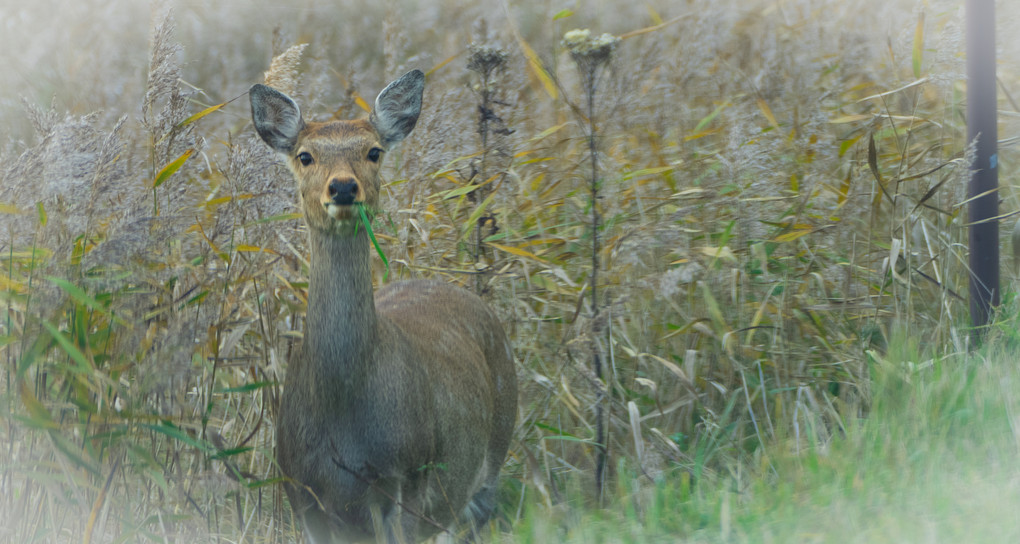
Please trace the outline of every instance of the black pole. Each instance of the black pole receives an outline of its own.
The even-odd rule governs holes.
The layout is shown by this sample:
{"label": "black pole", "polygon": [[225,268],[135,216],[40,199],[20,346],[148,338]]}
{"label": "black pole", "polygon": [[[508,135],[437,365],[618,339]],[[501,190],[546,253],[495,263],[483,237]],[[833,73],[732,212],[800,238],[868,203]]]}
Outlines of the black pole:
{"label": "black pole", "polygon": [[980,339],[984,327],[988,322],[992,309],[999,305],[999,226],[997,221],[999,196],[998,191],[996,101],[995,13],[994,0],[967,0],[966,7],[967,107],[968,143],[976,142],[976,155],[972,166],[973,170],[968,190],[970,222],[969,242],[970,246],[970,307],[972,324],[975,328],[975,339]]}

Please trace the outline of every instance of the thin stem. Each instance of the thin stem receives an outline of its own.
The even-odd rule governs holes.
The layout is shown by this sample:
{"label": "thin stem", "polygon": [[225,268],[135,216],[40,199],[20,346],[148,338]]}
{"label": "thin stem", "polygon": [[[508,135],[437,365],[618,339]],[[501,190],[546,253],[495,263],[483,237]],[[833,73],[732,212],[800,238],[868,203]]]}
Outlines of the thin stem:
{"label": "thin stem", "polygon": [[[603,371],[597,332],[599,328],[600,309],[598,295],[598,281],[600,244],[599,233],[600,218],[598,213],[599,183],[597,155],[597,131],[594,118],[595,110],[596,76],[597,66],[590,66],[586,71],[584,81],[587,97],[589,133],[588,141],[591,166],[590,194],[591,200],[592,258],[590,307],[592,315],[593,331],[592,346],[593,368],[599,383],[603,382]],[[604,497],[605,471],[608,461],[608,448],[605,435],[605,389],[599,391],[599,396],[596,403],[596,442],[598,450],[595,473],[598,496],[601,504]]]}
{"label": "thin stem", "polygon": [[[479,113],[479,125],[478,129],[481,137],[482,153],[479,169],[476,175],[480,179],[480,183],[484,183],[487,178],[486,163],[488,151],[488,135],[489,129],[488,124],[490,113],[490,102],[489,81],[490,71],[483,72],[481,95],[482,101]],[[476,267],[475,281],[476,293],[480,295],[482,293],[484,281],[482,273],[477,266],[480,261],[482,248],[482,231],[481,222],[475,225],[475,248],[474,260]],[[485,201],[479,193],[476,201],[480,204]]]}

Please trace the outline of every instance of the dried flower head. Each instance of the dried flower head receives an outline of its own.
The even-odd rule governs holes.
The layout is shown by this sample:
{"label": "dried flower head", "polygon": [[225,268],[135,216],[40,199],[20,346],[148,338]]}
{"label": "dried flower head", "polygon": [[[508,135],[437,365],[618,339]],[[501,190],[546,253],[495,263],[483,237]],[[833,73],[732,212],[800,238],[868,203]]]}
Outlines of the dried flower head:
{"label": "dried flower head", "polygon": [[599,66],[608,62],[620,41],[618,37],[605,33],[600,36],[593,37],[588,29],[577,29],[566,32],[561,43],[570,53],[575,62],[583,72],[592,71]]}
{"label": "dried flower head", "polygon": [[504,66],[509,55],[506,49],[485,45],[481,45],[473,43],[470,47],[470,52],[467,66],[468,70],[476,72],[483,76],[486,81],[493,71]]}

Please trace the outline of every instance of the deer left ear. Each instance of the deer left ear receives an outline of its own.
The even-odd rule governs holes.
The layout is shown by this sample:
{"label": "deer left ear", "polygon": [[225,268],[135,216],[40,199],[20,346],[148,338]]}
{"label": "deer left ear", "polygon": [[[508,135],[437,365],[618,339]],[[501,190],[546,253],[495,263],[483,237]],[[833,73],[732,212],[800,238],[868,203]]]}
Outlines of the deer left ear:
{"label": "deer left ear", "polygon": [[414,128],[420,114],[424,84],[424,73],[419,70],[412,70],[391,83],[382,91],[376,99],[374,108],[370,116],[369,120],[379,134],[383,148],[388,148],[404,139]]}
{"label": "deer left ear", "polygon": [[300,110],[295,101],[285,94],[265,85],[257,84],[252,86],[249,92],[253,122],[260,137],[273,149],[282,153],[292,152],[297,143],[298,135],[304,126]]}

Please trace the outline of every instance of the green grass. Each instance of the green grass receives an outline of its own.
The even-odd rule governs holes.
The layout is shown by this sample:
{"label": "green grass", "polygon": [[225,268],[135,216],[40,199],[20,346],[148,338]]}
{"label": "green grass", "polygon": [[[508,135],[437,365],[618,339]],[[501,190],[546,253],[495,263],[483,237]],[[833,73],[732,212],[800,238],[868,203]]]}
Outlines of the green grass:
{"label": "green grass", "polygon": [[663,475],[653,484],[642,477],[620,478],[614,503],[603,511],[569,502],[557,511],[534,508],[516,526],[512,541],[519,542],[890,542],[1012,542],[1020,538],[1020,522],[1015,513],[1020,504],[1020,418],[1020,367],[1016,363],[1016,351],[1003,349],[1000,344],[972,355],[931,359],[904,340],[896,340],[892,349],[900,353],[873,361],[874,394],[869,416],[848,422],[846,430],[821,443],[798,446],[796,441],[780,439],[764,446],[762,453],[751,462],[735,463],[694,485],[687,472],[678,470]]}

